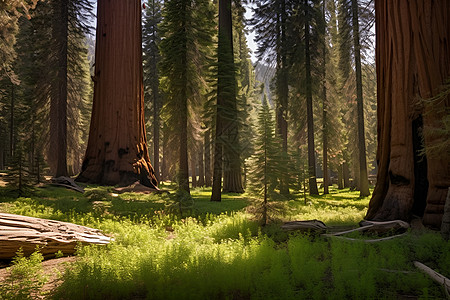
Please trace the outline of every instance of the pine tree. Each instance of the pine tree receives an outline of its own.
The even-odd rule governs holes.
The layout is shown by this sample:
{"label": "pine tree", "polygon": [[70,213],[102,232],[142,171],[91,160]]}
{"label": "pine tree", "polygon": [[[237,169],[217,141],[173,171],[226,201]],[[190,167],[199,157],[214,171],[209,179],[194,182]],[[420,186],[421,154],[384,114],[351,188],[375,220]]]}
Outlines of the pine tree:
{"label": "pine tree", "polygon": [[[283,0],[275,1],[260,1],[254,9],[254,18],[251,23],[256,32],[256,39],[258,42],[257,56],[262,63],[271,65],[274,64],[276,69],[274,81],[277,107],[277,113],[276,118],[278,131],[282,139],[282,151],[287,155],[288,117],[288,109],[289,103],[288,98],[289,86],[289,53],[288,49],[293,46],[289,41],[290,35],[288,27],[290,26],[290,19],[295,1]],[[281,189],[283,194],[289,194],[289,189],[287,184],[288,178],[284,173],[281,182]]]}
{"label": "pine tree", "polygon": [[[146,100],[146,111],[149,106],[151,107],[152,127],[153,131],[151,137],[148,137],[149,141],[152,139],[153,145],[153,165],[156,178],[160,181],[160,168],[159,164],[160,156],[160,135],[161,119],[160,114],[162,103],[162,96],[159,87],[160,74],[159,69],[160,58],[159,45],[161,41],[160,33],[158,27],[162,20],[162,0],[148,0],[145,11],[143,27],[143,61],[144,83],[144,97]],[[149,115],[146,119],[150,119]]]}
{"label": "pine tree", "polygon": [[269,201],[278,195],[275,189],[279,187],[279,183],[282,173],[287,173],[286,165],[279,150],[280,139],[278,135],[275,131],[275,122],[271,111],[268,105],[266,95],[264,98],[261,108],[259,109],[255,142],[255,154],[250,158],[250,162],[251,169],[249,175],[249,189],[251,193],[263,198],[263,202],[256,205],[261,207],[259,210],[262,216],[262,223],[267,224],[270,217],[269,212],[270,208]]}
{"label": "pine tree", "polygon": [[351,0],[352,12],[352,23],[354,50],[354,54],[356,74],[356,94],[357,98],[358,134],[359,165],[359,183],[360,197],[365,197],[370,195],[369,189],[367,168],[366,155],[365,137],[364,118],[363,95],[362,69],[361,66],[361,50],[359,28],[359,22],[358,11],[359,9],[357,0]]}
{"label": "pine tree", "polygon": [[189,192],[188,141],[198,139],[199,120],[194,119],[200,108],[206,92],[205,74],[209,65],[208,60],[209,49],[212,45],[213,13],[210,1],[171,0],[166,2],[163,12],[163,21],[161,25],[162,35],[166,36],[161,42],[161,73],[164,77],[162,84],[166,99],[163,109],[170,136],[169,142],[177,152],[177,181],[180,189]]}
{"label": "pine tree", "polygon": [[306,92],[307,114],[308,140],[308,157],[309,179],[309,191],[310,195],[318,195],[318,192],[316,178],[316,165],[315,154],[314,131],[312,92],[311,55],[311,49],[312,49],[310,40],[311,36],[310,27],[310,9],[309,0],[305,0],[304,14],[305,20],[305,39],[304,44],[305,54],[305,62]]}

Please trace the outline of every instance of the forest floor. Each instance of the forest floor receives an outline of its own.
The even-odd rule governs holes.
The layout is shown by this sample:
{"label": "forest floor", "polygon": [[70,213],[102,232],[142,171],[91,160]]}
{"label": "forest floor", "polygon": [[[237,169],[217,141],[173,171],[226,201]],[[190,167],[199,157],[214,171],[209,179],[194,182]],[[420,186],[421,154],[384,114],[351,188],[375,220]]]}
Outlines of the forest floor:
{"label": "forest floor", "polygon": [[[367,237],[355,232],[347,235],[360,241],[353,242],[324,237],[317,235],[282,231],[280,226],[284,221],[317,219],[323,221],[332,232],[356,227],[366,212],[370,197],[360,198],[359,192],[332,188],[329,195],[306,196],[300,191],[291,191],[291,195],[271,200],[277,204],[269,214],[272,218],[271,224],[261,227],[256,213],[260,201],[247,194],[224,194],[221,203],[209,202],[210,189],[204,188],[191,189],[192,199],[185,198],[181,203],[177,201],[175,191],[168,195],[126,193],[118,195],[111,192],[111,187],[87,186],[84,194],[58,187],[48,186],[28,190],[26,197],[19,197],[6,187],[0,187],[0,212],[4,212],[71,222],[100,229],[115,239],[109,246],[86,246],[78,248],[77,255],[44,261],[31,258],[18,260],[8,269],[0,269],[0,299],[14,299],[19,291],[34,298],[95,299],[309,299],[360,299],[377,298],[400,299],[445,298],[445,290],[415,269],[412,261],[419,260],[448,277],[450,268],[450,243],[443,241],[438,233],[423,228],[419,220],[415,220],[410,231],[395,240],[365,244]],[[162,188],[170,190],[174,187],[163,183]]]}

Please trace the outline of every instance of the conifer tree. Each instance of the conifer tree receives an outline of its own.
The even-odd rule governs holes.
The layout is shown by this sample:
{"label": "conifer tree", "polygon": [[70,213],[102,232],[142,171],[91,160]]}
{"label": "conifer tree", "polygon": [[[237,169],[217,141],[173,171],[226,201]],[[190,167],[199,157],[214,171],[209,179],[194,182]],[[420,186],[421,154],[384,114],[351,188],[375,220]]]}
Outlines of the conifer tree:
{"label": "conifer tree", "polygon": [[[95,73],[93,77],[94,81],[94,97],[89,138],[81,172],[77,180],[84,182],[112,185],[118,184],[127,185],[139,180],[143,185],[156,188],[157,182],[149,158],[145,131],[143,91],[142,58],[141,7],[140,1],[100,0],[97,4],[97,31]],[[127,46],[122,47],[127,40]]]}
{"label": "conifer tree", "polygon": [[[276,119],[278,131],[282,139],[282,149],[287,157],[288,116],[288,109],[289,103],[288,98],[289,86],[289,74],[290,70],[289,63],[289,53],[288,49],[293,46],[288,40],[294,38],[289,32],[290,22],[289,18],[293,11],[293,5],[295,8],[295,1],[283,0],[276,1],[260,1],[254,9],[254,18],[251,23],[256,32],[256,39],[258,42],[257,56],[260,62],[264,64],[275,65],[276,70],[274,79],[277,110]],[[289,178],[283,174],[280,187],[283,194],[289,194],[289,189],[287,183]]]}
{"label": "conifer tree", "polygon": [[315,154],[314,131],[313,109],[312,94],[311,54],[312,49],[310,40],[311,36],[310,29],[310,9],[309,0],[305,0],[304,14],[305,20],[305,35],[304,39],[305,59],[306,96],[307,110],[308,143],[308,157],[309,179],[309,191],[310,195],[318,195],[318,192],[316,178],[316,165]]}
{"label": "conifer tree", "polygon": [[249,175],[249,186],[250,192],[260,197],[263,197],[263,201],[259,204],[261,207],[262,223],[267,224],[269,217],[268,212],[270,207],[269,203],[269,199],[274,198],[277,194],[275,190],[279,186],[279,182],[282,173],[286,173],[286,165],[282,160],[282,154],[279,150],[280,139],[275,130],[275,122],[271,111],[268,104],[265,94],[264,99],[261,107],[258,113],[256,136],[254,144],[255,150],[255,154],[250,158],[250,162],[251,169]]}
{"label": "conifer tree", "polygon": [[209,65],[208,60],[209,48],[212,44],[213,12],[210,1],[204,0],[200,1],[184,0],[170,0],[165,3],[163,14],[163,21],[161,25],[162,35],[166,36],[161,42],[161,73],[164,78],[162,85],[166,99],[163,109],[170,136],[169,142],[177,152],[177,181],[180,189],[189,192],[188,141],[196,138],[199,121],[194,119],[204,99],[205,87],[204,75]]}
{"label": "conifer tree", "polygon": [[[151,108],[151,120],[152,136],[147,138],[152,140],[153,148],[153,166],[155,171],[155,175],[158,180],[160,179],[160,167],[159,163],[160,157],[160,135],[161,119],[160,114],[162,103],[162,96],[159,87],[160,74],[158,65],[160,61],[159,45],[161,40],[160,33],[158,27],[162,20],[162,0],[148,0],[146,6],[143,25],[143,61],[144,83],[144,97],[146,101],[146,108],[150,106]],[[146,119],[150,119],[149,115]]]}
{"label": "conifer tree", "polygon": [[356,82],[357,109],[358,123],[358,134],[359,166],[359,184],[360,196],[363,197],[370,195],[369,189],[367,168],[366,155],[365,136],[364,119],[363,96],[362,67],[361,69],[361,50],[359,28],[358,0],[351,0],[352,12],[352,23],[354,51]]}
{"label": "conifer tree", "polygon": [[233,46],[232,21],[232,5],[230,0],[219,0],[219,24],[218,41],[217,98],[214,156],[214,164],[213,183],[211,201],[221,201],[222,171],[223,166],[224,191],[242,193],[243,191],[241,169],[238,128],[238,119],[236,97],[237,95]]}

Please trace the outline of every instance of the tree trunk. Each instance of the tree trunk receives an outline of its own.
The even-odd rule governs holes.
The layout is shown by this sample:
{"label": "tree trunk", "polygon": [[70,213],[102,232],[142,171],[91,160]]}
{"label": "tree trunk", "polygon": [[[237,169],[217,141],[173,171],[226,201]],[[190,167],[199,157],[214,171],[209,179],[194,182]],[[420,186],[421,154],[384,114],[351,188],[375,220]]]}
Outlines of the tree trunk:
{"label": "tree trunk", "polygon": [[343,164],[340,164],[338,168],[338,189],[343,189],[344,187],[344,179]]}
{"label": "tree trunk", "polygon": [[11,160],[14,156],[14,144],[15,146],[14,139],[14,121],[15,101],[15,88],[13,83],[11,83],[11,95],[10,114],[10,149],[9,153]]}
{"label": "tree trunk", "polygon": [[154,83],[153,90],[153,164],[155,176],[158,181],[160,180],[159,154],[160,142],[160,120],[159,111],[160,113],[159,104],[159,92],[158,85]]}
{"label": "tree trunk", "polygon": [[322,76],[323,80],[322,86],[323,108],[323,125],[322,129],[323,147],[323,178],[324,194],[329,194],[329,186],[328,163],[328,136],[327,121],[328,123],[327,116],[327,106],[328,104],[327,99],[326,76],[326,54],[327,50],[326,29],[326,23],[325,10],[326,2],[327,1],[323,0],[323,6],[322,10],[323,18],[323,26],[322,30],[323,38],[323,43],[322,64],[323,72]]}
{"label": "tree trunk", "polygon": [[231,0],[219,0],[219,23],[218,46],[218,74],[217,97],[216,129],[215,144],[213,185],[211,201],[221,201],[222,155],[224,159],[224,191],[243,193],[239,152],[237,148],[238,144],[237,110],[236,101],[236,86],[233,49],[232,22],[231,9]]}
{"label": "tree trunk", "polygon": [[204,146],[203,143],[200,141],[199,145],[200,143],[198,154],[198,158],[197,163],[198,161],[198,166],[199,174],[198,185],[199,187],[203,187],[205,184],[205,178],[204,169],[205,171],[204,164],[203,150]]}
{"label": "tree trunk", "polygon": [[306,82],[306,91],[307,113],[307,117],[308,149],[308,165],[309,187],[309,191],[310,195],[318,195],[318,192],[316,178],[315,147],[314,140],[313,108],[312,103],[312,91],[311,70],[310,47],[310,37],[309,14],[309,1],[305,0],[305,60]]}
{"label": "tree trunk", "polygon": [[205,150],[204,156],[205,162],[204,160],[205,174],[205,186],[207,187],[211,187],[212,185],[211,178],[212,180],[211,167],[211,130],[209,129],[205,131],[204,146],[204,152]]}
{"label": "tree trunk", "polygon": [[360,36],[359,31],[358,4],[357,0],[352,0],[352,25],[353,29],[354,51],[355,60],[356,78],[357,102],[358,128],[358,139],[359,161],[359,183],[360,197],[365,197],[370,195],[369,188],[367,168],[366,157],[365,135],[364,122],[363,96],[362,83],[361,58],[360,51],[361,49],[359,37]]}
{"label": "tree trunk", "polygon": [[99,0],[97,6],[97,22],[96,59],[94,81],[94,96],[89,138],[81,173],[78,177],[78,181],[109,185],[128,185],[139,179],[142,184],[156,189],[157,183],[149,158],[145,130],[141,38],[141,2],[136,0],[132,1],[110,0],[111,1]]}
{"label": "tree trunk", "polygon": [[[449,95],[444,97],[439,105],[443,109],[439,111],[432,105],[424,104],[416,99],[428,99],[439,94],[441,87],[450,76],[450,58],[449,54],[450,44],[450,2],[443,0],[430,1],[426,0],[377,0],[376,5],[376,24],[377,42],[376,52],[378,91],[378,146],[377,153],[378,167],[377,182],[365,219],[382,220],[396,219],[409,220],[414,202],[415,186],[415,173],[425,173],[429,183],[423,224],[440,228],[447,190],[450,183],[450,170],[447,149],[435,156],[427,157],[427,169],[415,169],[414,164],[413,138],[420,133],[413,129],[413,121],[423,115],[425,149],[439,142],[438,137],[430,135],[427,131],[427,127],[443,128],[441,121],[450,105]],[[419,198],[415,201],[425,201]]]}
{"label": "tree trunk", "polygon": [[218,69],[218,96],[224,99],[220,101],[225,104],[225,109],[223,118],[224,124],[223,128],[224,132],[224,137],[226,141],[223,148],[224,154],[224,169],[223,192],[243,193],[242,181],[238,128],[237,104],[236,99],[237,93],[237,89],[234,60],[233,47],[232,20],[232,0],[219,0],[219,46]]}
{"label": "tree trunk", "polygon": [[191,168],[192,184],[192,188],[198,187],[197,186],[197,178],[196,167],[197,169],[196,156],[195,158],[196,153],[192,153],[191,164]]}
{"label": "tree trunk", "polygon": [[56,141],[54,140],[50,147],[50,156],[56,157],[55,177],[68,176],[67,165],[67,59],[68,37],[68,0],[63,0],[59,1],[55,1],[53,8],[54,19],[53,30],[53,37],[55,41],[57,49],[57,55],[55,59],[56,65],[56,72],[54,80],[52,84],[52,96],[56,99],[50,103],[55,106],[56,117],[55,124],[49,128],[52,130],[56,130]]}
{"label": "tree trunk", "polygon": [[349,166],[348,162],[344,162],[342,166],[343,174],[343,187],[345,188],[349,188],[350,186],[350,173]]}
{"label": "tree trunk", "polygon": [[168,153],[167,147],[168,141],[167,134],[165,128],[166,125],[163,122],[163,128],[162,147],[162,152],[161,171],[161,180],[168,180],[169,178],[169,173],[167,161]]}
{"label": "tree trunk", "polygon": [[[277,81],[277,126],[282,142],[282,149],[283,153],[287,158],[287,153],[288,149],[287,144],[288,128],[287,117],[289,92],[288,81],[288,75],[287,56],[286,49],[287,45],[286,36],[286,5],[285,0],[280,0],[279,33],[277,51],[277,74],[278,72]],[[288,177],[286,173],[280,177],[280,193],[287,196],[289,193]]]}

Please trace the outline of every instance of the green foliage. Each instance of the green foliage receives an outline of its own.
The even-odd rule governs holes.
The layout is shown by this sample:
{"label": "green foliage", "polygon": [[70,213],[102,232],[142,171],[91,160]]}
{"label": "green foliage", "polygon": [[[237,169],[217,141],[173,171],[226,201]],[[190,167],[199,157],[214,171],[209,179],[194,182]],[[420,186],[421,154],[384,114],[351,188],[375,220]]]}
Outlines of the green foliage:
{"label": "green foliage", "polygon": [[28,163],[25,157],[23,149],[21,144],[17,145],[14,153],[14,157],[12,159],[12,166],[9,171],[5,179],[8,183],[8,187],[18,194],[18,198],[27,194],[31,191],[31,180]]}
{"label": "green foliage", "polygon": [[110,200],[111,198],[111,190],[107,188],[101,187],[97,187],[95,188],[87,188],[84,194],[84,196],[90,200],[91,202],[96,201],[101,201]]}
{"label": "green foliage", "polygon": [[194,201],[191,195],[187,192],[181,189],[177,189],[176,194],[167,196],[166,203],[165,212],[166,210],[169,214],[173,214],[177,215],[182,216],[184,212],[191,213],[194,205]]}
{"label": "green foliage", "polygon": [[24,257],[22,249],[20,249],[17,253],[12,262],[12,266],[8,268],[9,274],[4,281],[0,283],[0,299],[34,299],[42,294],[40,290],[47,280],[45,276],[42,273],[42,268],[41,264],[43,257],[41,253],[37,250],[28,257]]}
{"label": "green foliage", "polygon": [[249,174],[249,190],[254,196],[262,197],[262,201],[256,200],[254,212],[261,216],[263,224],[266,224],[274,213],[282,209],[279,202],[277,205],[269,204],[268,200],[276,198],[280,194],[275,190],[279,188],[280,180],[287,172],[287,159],[281,155],[284,153],[279,148],[281,141],[276,133],[273,115],[268,105],[265,97],[258,114],[258,126],[256,132],[256,137],[254,142],[255,154],[248,160],[251,167]]}
{"label": "green foliage", "polygon": [[171,0],[165,2],[163,10],[163,20],[160,25],[161,34],[165,37],[160,44],[161,61],[159,66],[161,76],[160,87],[165,97],[162,112],[162,116],[166,125],[164,134],[167,139],[167,147],[173,150],[168,161],[176,167],[176,171],[183,179],[178,183],[183,185],[184,189],[188,188],[188,168],[187,155],[183,155],[199,137],[201,123],[199,119],[199,112],[205,100],[208,87],[206,79],[210,65],[211,48],[213,43],[214,15],[213,5],[209,1]]}
{"label": "green foliage", "polygon": [[[210,203],[208,195],[210,189],[193,189],[192,194],[194,201],[192,215],[180,217],[166,212],[164,204],[166,196],[126,193],[111,199],[111,206],[103,212],[96,211],[91,203],[82,195],[73,191],[52,187],[39,190],[33,198],[10,199],[0,204],[0,211],[57,219],[100,229],[114,237],[114,241],[106,246],[83,246],[78,249],[78,259],[64,274],[62,284],[55,293],[55,298],[74,299],[122,299],[137,298],[160,299],[322,299],[326,298],[341,299],[389,299],[401,297],[440,298],[445,296],[443,290],[415,268],[411,262],[418,259],[448,277],[450,245],[436,233],[418,235],[411,233],[402,238],[378,243],[353,242],[282,232],[278,225],[272,224],[262,229],[237,205],[246,204],[245,196],[234,194],[223,194],[222,203]],[[329,195],[308,196],[308,205],[304,205],[301,194],[293,194],[294,200],[289,201],[289,209],[285,219],[322,219],[327,225],[354,226],[365,214],[369,199],[357,197],[360,193],[332,188]],[[28,278],[39,278],[38,268],[28,268]],[[225,206],[236,211],[225,213],[219,210]],[[33,292],[38,290],[41,285],[29,283]],[[39,266],[38,259],[31,259],[34,266]],[[215,209],[217,213],[206,213]]]}

